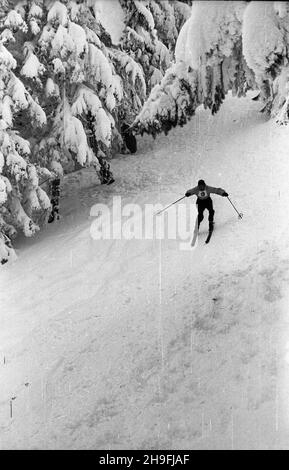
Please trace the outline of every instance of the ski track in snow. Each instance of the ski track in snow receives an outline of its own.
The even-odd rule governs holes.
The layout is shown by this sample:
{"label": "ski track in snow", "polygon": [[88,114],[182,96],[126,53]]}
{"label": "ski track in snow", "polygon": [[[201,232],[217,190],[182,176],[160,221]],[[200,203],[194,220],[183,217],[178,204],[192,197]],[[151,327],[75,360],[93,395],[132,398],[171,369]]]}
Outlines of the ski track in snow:
{"label": "ski track in snow", "polygon": [[[215,118],[201,108],[189,124],[153,141],[149,136],[139,138],[139,154],[119,157],[112,162],[117,181],[113,186],[103,188],[95,183],[95,174],[87,169],[66,178],[61,220],[31,240],[18,240],[19,260],[13,265],[4,267],[0,273],[1,292],[0,365],[1,380],[0,401],[0,449],[232,449],[289,448],[288,365],[289,329],[287,307],[289,299],[288,188],[289,129],[264,120],[258,112],[258,102],[229,97]],[[227,199],[215,196],[216,224],[210,244],[204,245],[205,235],[201,233],[197,249],[181,252],[178,240],[95,241],[91,238],[89,210],[97,201],[111,203],[113,195],[121,195],[125,202],[168,204],[179,197],[201,177],[211,185],[224,187],[245,218],[239,221]],[[200,230],[207,232],[207,213]]]}

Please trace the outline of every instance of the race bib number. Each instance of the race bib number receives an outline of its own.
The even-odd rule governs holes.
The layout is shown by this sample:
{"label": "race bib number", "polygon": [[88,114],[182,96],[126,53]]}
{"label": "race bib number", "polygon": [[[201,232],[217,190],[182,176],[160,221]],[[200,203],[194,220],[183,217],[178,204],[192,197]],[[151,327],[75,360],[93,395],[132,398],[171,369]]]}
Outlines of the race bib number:
{"label": "race bib number", "polygon": [[201,198],[206,198],[208,195],[206,190],[202,190],[204,191],[199,191],[198,193],[198,197]]}

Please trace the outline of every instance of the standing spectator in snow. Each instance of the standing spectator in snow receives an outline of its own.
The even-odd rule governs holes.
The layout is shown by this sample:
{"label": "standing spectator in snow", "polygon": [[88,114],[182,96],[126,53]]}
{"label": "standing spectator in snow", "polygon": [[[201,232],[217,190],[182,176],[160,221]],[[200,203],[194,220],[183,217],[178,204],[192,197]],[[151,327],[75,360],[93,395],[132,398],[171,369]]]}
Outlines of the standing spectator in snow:
{"label": "standing spectator in snow", "polygon": [[193,195],[197,195],[197,199],[196,203],[198,208],[198,229],[204,217],[203,213],[206,208],[210,214],[208,218],[209,222],[209,230],[212,230],[214,222],[214,214],[215,212],[213,208],[213,202],[210,196],[211,193],[217,194],[224,197],[228,197],[228,193],[222,188],[217,188],[206,185],[205,180],[199,180],[197,186],[193,188],[188,190],[185,194],[186,198]]}

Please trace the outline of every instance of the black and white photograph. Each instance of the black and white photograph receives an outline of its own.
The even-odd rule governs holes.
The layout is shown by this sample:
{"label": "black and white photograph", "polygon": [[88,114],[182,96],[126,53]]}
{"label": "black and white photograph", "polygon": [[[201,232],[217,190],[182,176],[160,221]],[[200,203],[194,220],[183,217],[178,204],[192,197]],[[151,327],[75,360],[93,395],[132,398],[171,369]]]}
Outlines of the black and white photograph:
{"label": "black and white photograph", "polygon": [[289,450],[289,1],[101,0],[0,0],[0,451],[94,451],[94,465],[128,468],[157,464],[167,467],[191,465],[194,460],[193,451]]}

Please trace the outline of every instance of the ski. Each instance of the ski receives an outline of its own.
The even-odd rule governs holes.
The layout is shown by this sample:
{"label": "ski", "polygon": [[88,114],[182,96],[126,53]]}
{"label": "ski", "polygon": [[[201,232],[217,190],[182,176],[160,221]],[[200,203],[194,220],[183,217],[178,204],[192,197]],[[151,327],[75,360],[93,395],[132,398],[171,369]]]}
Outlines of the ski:
{"label": "ski", "polygon": [[211,238],[214,228],[214,226],[210,227],[209,230],[208,235],[205,241],[205,244],[208,244]]}
{"label": "ski", "polygon": [[213,231],[209,231],[208,235],[205,241],[206,244],[208,244],[211,238]]}
{"label": "ski", "polygon": [[196,218],[195,226],[193,236],[190,244],[192,248],[193,247],[194,247],[196,243],[198,235],[199,228],[198,225],[198,219]]}

